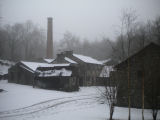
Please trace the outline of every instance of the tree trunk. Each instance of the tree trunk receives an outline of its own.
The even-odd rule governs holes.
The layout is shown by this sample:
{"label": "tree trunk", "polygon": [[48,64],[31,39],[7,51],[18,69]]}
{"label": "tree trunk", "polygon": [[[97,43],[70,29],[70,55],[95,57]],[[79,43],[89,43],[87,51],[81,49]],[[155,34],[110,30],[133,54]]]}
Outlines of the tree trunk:
{"label": "tree trunk", "polygon": [[[143,64],[142,62],[143,66],[142,64],[143,69],[142,73],[143,71],[142,75],[143,73],[142,78],[142,120],[144,120],[144,87],[145,73],[144,63],[145,61],[143,56]],[[142,42],[142,46],[144,49],[145,38],[143,37]]]}
{"label": "tree trunk", "polygon": [[156,116],[153,116],[153,120],[156,120]]}
{"label": "tree trunk", "polygon": [[142,120],[144,120],[144,76],[145,78],[144,73],[144,57],[143,60],[143,65],[142,78]]}
{"label": "tree trunk", "polygon": [[110,111],[110,119],[108,120],[112,120],[114,110],[114,106],[112,105],[111,104]]}
{"label": "tree trunk", "polygon": [[154,110],[153,111],[153,115],[152,113],[153,119],[154,120],[156,120],[158,111]]}
{"label": "tree trunk", "polygon": [[130,113],[130,68],[129,57],[128,59],[128,107],[129,111],[128,120],[130,120],[130,116],[131,118]]}

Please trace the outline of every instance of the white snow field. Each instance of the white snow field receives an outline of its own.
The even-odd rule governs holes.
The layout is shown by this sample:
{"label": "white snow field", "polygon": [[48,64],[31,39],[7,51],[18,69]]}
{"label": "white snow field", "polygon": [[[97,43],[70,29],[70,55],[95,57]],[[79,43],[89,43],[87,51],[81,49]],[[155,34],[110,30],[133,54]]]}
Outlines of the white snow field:
{"label": "white snow field", "polygon": [[[102,91],[105,89],[102,87],[81,87],[79,91],[80,92],[64,92],[52,90],[48,90],[36,88],[32,88],[32,86],[13,84],[3,80],[4,81],[0,81],[0,89],[4,89],[5,91],[0,93],[0,120],[107,120],[109,117],[109,112],[107,104],[101,104],[103,100],[100,94],[100,90]],[[127,120],[128,112],[128,108],[116,107],[113,117],[114,119],[123,120]],[[132,120],[141,120],[141,109],[135,109],[131,108],[131,114]],[[151,110],[145,110],[145,120],[152,119],[151,112]],[[160,119],[160,114],[159,112],[158,118]]]}

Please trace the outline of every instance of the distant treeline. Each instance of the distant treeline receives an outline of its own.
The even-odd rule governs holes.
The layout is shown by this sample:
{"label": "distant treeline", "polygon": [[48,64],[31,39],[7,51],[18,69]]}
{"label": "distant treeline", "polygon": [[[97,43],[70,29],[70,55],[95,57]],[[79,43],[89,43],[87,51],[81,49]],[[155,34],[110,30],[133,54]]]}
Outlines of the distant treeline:
{"label": "distant treeline", "polygon": [[23,60],[31,60],[39,58],[44,57],[45,53],[45,34],[43,30],[35,25],[30,21],[25,22],[27,23],[19,23],[12,25],[7,25],[3,27],[0,28],[0,58],[2,59],[6,59],[14,61]]}
{"label": "distant treeline", "polygon": [[105,38],[94,40],[95,41],[91,40],[93,41],[86,39],[80,39],[80,37],[76,36],[70,32],[69,33],[68,31],[64,33],[63,39],[60,40],[57,44],[57,46],[56,51],[59,52],[66,50],[73,50],[74,54],[75,53],[81,54],[89,56],[99,59],[101,59],[102,60],[111,57],[109,56],[112,48],[109,43],[109,39],[104,37]]}
{"label": "distant treeline", "polygon": [[109,41],[110,45],[112,46],[112,50],[110,54],[110,57],[119,61],[123,61],[125,59],[129,56],[130,56],[138,51],[144,47],[148,44],[152,42],[153,42],[160,45],[160,17],[157,17],[156,20],[152,21],[148,21],[147,23],[141,23],[136,21],[136,19],[132,19],[133,16],[132,15],[128,15],[128,13],[125,13],[122,19],[122,24],[120,28],[120,33],[117,37],[116,41],[115,42],[111,41]]}
{"label": "distant treeline", "polygon": [[[57,47],[58,51],[67,50],[72,50],[76,53],[78,53],[91,56],[98,59],[105,59],[110,58],[114,59],[118,61],[121,61],[125,59],[129,56],[133,54],[138,51],[151,42],[155,43],[160,44],[160,17],[157,17],[156,20],[152,21],[148,21],[147,23],[144,23],[137,21],[135,14],[129,11],[130,12],[123,13],[121,19],[121,25],[119,25],[119,29],[117,30],[119,33],[116,38],[116,40],[112,40],[108,38],[104,37],[100,40],[96,40],[91,42],[89,40],[85,39],[83,41],[78,37],[69,32],[65,32],[63,39],[58,43],[57,43],[59,47]],[[127,48],[131,47],[130,48],[130,49]]]}
{"label": "distant treeline", "polygon": [[[92,41],[85,39],[80,39],[80,37],[76,36],[70,32],[68,32],[64,33],[63,39],[56,41],[54,39],[54,57],[55,57],[57,53],[66,50],[73,50],[75,54],[76,53],[87,55],[91,56],[98,59],[103,59],[112,58],[121,61],[125,59],[128,55],[128,53],[131,55],[141,49],[146,45],[151,42],[156,42],[154,43],[160,44],[160,17],[157,17],[157,19],[153,21],[149,21],[146,23],[142,23],[138,22],[136,18],[133,14],[127,13],[126,13],[122,15],[121,24],[118,30],[119,34],[117,36],[116,40],[112,40],[106,37]],[[25,22],[27,23],[20,23],[12,25],[7,25],[3,27],[0,28],[0,59],[6,59],[14,61],[23,60],[33,60],[41,58],[44,58],[46,55],[46,32],[30,21]],[[128,45],[130,48],[129,52],[128,50]]]}

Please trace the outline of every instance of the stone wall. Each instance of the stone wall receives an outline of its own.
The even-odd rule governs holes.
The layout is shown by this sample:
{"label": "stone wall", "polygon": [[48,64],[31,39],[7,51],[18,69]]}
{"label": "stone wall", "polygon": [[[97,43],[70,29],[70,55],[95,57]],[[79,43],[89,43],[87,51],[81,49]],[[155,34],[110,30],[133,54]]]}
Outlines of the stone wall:
{"label": "stone wall", "polygon": [[20,64],[18,64],[14,66],[9,69],[8,74],[8,82],[21,84],[26,85],[33,85],[34,77],[34,73],[31,72],[26,69],[25,69],[21,67],[20,68]]}
{"label": "stone wall", "polygon": [[54,76],[50,77],[37,77],[36,80],[36,86],[41,88],[50,89],[60,90],[65,91],[69,91],[67,92],[71,91],[75,91],[79,90],[79,82],[77,78],[75,77],[67,77],[61,76],[55,77],[57,76]]}

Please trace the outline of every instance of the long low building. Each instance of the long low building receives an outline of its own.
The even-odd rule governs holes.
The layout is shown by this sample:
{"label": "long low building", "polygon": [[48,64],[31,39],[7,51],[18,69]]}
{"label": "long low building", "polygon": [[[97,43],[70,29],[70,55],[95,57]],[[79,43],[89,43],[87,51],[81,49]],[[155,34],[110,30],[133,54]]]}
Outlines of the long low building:
{"label": "long low building", "polygon": [[8,73],[9,77],[8,81],[10,82],[27,85],[32,85],[33,87],[37,86],[38,87],[50,89],[55,89],[69,91],[78,90],[78,82],[75,76],[76,74],[76,68],[69,63],[67,64],[50,64],[46,63],[30,62],[20,61],[8,70],[9,74]]}

